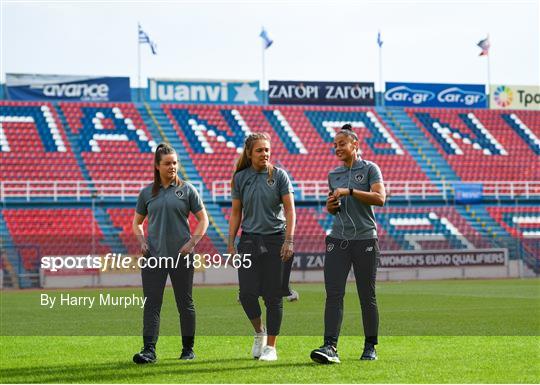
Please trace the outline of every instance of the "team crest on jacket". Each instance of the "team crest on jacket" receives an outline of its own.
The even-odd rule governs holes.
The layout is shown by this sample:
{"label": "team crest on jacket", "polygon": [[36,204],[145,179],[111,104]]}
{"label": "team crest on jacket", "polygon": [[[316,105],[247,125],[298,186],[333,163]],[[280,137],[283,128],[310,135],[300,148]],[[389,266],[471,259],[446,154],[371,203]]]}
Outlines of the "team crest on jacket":
{"label": "team crest on jacket", "polygon": [[184,196],[184,191],[180,189],[176,189],[178,190],[175,190],[175,195],[176,195],[178,199],[182,199]]}
{"label": "team crest on jacket", "polygon": [[360,173],[355,175],[355,180],[358,182],[362,182],[364,178],[364,174]]}
{"label": "team crest on jacket", "polygon": [[327,246],[327,252],[331,252],[333,250],[334,246],[334,244],[333,243],[329,243]]}
{"label": "team crest on jacket", "polygon": [[269,187],[273,187],[275,184],[275,180],[273,179],[267,179],[267,184]]}

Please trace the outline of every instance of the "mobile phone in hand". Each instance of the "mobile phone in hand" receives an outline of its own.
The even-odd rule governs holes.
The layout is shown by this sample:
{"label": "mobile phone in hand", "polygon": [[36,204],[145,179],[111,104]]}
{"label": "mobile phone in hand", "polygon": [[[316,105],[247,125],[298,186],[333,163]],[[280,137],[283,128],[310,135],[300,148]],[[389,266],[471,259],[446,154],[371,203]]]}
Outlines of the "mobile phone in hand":
{"label": "mobile phone in hand", "polygon": [[[337,207],[336,212],[340,212],[341,210],[341,200],[339,199],[337,199],[338,203],[338,209]],[[332,196],[334,191],[335,190],[331,189],[328,194],[328,196]]]}

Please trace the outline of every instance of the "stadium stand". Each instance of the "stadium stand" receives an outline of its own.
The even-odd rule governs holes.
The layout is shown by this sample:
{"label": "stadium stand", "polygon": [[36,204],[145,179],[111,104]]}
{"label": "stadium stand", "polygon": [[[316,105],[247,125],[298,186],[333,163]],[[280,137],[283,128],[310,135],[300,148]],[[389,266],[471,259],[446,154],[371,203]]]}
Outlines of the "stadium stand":
{"label": "stadium stand", "polygon": [[[453,207],[439,206],[430,206],[417,208],[403,207],[385,207],[376,209],[376,217],[382,249],[387,250],[428,250],[451,249],[469,249],[487,247],[491,245],[485,240],[483,235],[474,229]],[[316,219],[319,226],[309,226],[322,230],[315,235],[330,233],[333,217],[320,207],[316,208],[298,209],[303,221],[299,219],[299,223],[309,223],[311,219]],[[312,234],[308,229],[306,234]]]}
{"label": "stadium stand", "polygon": [[[385,177],[389,180],[403,180],[430,181],[409,154],[404,151],[398,140],[381,121],[374,109],[343,107],[300,107],[282,106],[276,108],[253,106],[204,106],[162,105],[165,110],[207,187],[211,189],[212,181],[230,179],[234,162],[242,148],[244,135],[254,131],[261,131],[269,133],[271,137],[274,163],[287,171],[293,180],[326,180],[328,169],[337,166],[332,147],[333,136],[338,128],[346,122],[353,122],[353,127],[358,133],[362,144],[361,149],[365,157],[379,164],[385,171]],[[220,162],[215,162],[215,153],[219,153]]]}
{"label": "stadium stand", "polygon": [[153,139],[135,106],[131,103],[59,103],[59,110],[65,118],[66,124],[71,134],[73,146],[80,154],[82,158],[81,167],[88,172],[89,178],[99,186],[99,181],[124,180],[147,180],[151,166],[156,143]]}
{"label": "stadium stand", "polygon": [[540,168],[530,166],[538,163],[538,155],[540,148],[540,143],[535,143],[532,138],[537,137],[533,132],[540,124],[540,115],[536,113],[521,111],[502,112],[493,110],[477,110],[473,111],[454,109],[406,109],[408,114],[425,134],[446,160],[462,181],[501,181],[540,180]]}
{"label": "stadium stand", "polygon": [[52,180],[67,181],[83,181],[84,179],[66,135],[63,125],[60,121],[57,111],[52,104],[36,102],[20,102],[0,101],[0,180],[4,182],[13,181],[31,181],[35,182]]}
{"label": "stadium stand", "polygon": [[[382,248],[388,250],[436,249],[509,246],[512,258],[526,257],[528,265],[540,272],[539,223],[540,169],[538,165],[540,116],[539,112],[466,109],[300,106],[195,105],[131,103],[64,103],[0,101],[0,193],[4,207],[0,213],[0,228],[4,232],[2,268],[7,275],[36,272],[38,256],[61,254],[88,254],[90,245],[99,253],[112,251],[136,254],[138,247],[131,235],[131,223],[135,198],[140,188],[152,179],[151,164],[156,143],[167,141],[177,149],[181,162],[180,175],[194,184],[203,195],[211,220],[208,236],[199,247],[206,252],[213,253],[224,250],[230,211],[227,192],[216,199],[216,181],[228,186],[235,160],[242,148],[245,135],[255,131],[268,132],[272,139],[272,162],[286,170],[297,187],[297,251],[319,251],[332,220],[322,206],[327,171],[338,165],[333,154],[332,141],[337,128],[349,121],[360,138],[362,155],[381,167],[390,191],[387,207],[376,209]],[[453,203],[454,196],[441,194],[441,182],[488,182],[495,193],[484,186],[484,202],[468,205]],[[435,191],[434,195],[420,199],[393,187],[399,181],[419,183],[422,189]],[[301,190],[303,181],[319,181],[324,191],[310,195]],[[519,190],[513,188],[513,181],[532,182]],[[191,219],[190,224],[193,229],[197,222]]]}
{"label": "stadium stand", "polygon": [[93,217],[92,209],[80,208],[74,209],[3,209],[3,216],[14,244],[18,249],[22,258],[24,269],[28,272],[35,272],[39,265],[39,257],[47,255],[53,256],[60,255],[86,255],[90,253],[106,254],[112,250],[104,242],[103,232]]}
{"label": "stadium stand", "polygon": [[529,260],[529,264],[536,264],[537,269],[540,262],[540,206],[525,205],[515,206],[506,206],[500,206],[488,207],[487,211],[494,220],[505,229],[507,233],[517,240],[521,248],[523,253]]}

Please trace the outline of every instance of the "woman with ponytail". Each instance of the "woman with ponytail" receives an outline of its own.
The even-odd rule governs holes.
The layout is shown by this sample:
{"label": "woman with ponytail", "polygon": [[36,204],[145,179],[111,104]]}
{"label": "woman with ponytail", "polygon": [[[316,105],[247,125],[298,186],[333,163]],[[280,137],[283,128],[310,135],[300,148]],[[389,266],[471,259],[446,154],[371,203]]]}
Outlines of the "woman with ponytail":
{"label": "woman with ponytail", "polygon": [[380,254],[373,206],[384,206],[386,194],[381,171],[375,163],[360,158],[359,140],[351,125],[346,123],[334,137],[334,147],[336,156],[343,164],[328,173],[329,195],[326,204],[327,211],[335,217],[331,232],[326,238],[326,249],[324,271],[326,298],[324,317],[324,334],[323,345],[311,352],[311,359],[318,363],[327,364],[340,362],[337,350],[338,339],[343,317],[343,301],[345,293],[347,278],[352,266],[354,271],[358,295],[360,300],[364,333],[364,348],[360,360],[377,360],[375,346],[378,342],[378,327],[379,323],[378,310],[375,292],[377,266]]}
{"label": "woman with ponytail", "polygon": [[[238,253],[251,261],[249,268],[243,265],[238,270],[241,304],[255,331],[255,338],[252,348],[252,356],[262,361],[277,361],[276,340],[281,327],[283,302],[282,278],[284,263],[293,257],[293,240],[296,220],[292,185],[286,172],[270,164],[270,137],[262,133],[254,133],[246,138],[242,154],[238,160],[232,180],[232,211],[229,226],[228,253],[236,254],[234,243],[240,224],[243,231],[238,246]],[[261,317],[262,313],[259,300],[262,295],[266,308],[266,327]]]}
{"label": "woman with ponytail", "polygon": [[[170,145],[162,143],[156,149],[153,163],[154,175],[153,183],[143,188],[139,194],[133,222],[133,231],[141,246],[142,253],[147,263],[151,259],[155,259],[151,265],[141,268],[143,292],[146,299],[143,316],[143,349],[133,356],[133,361],[138,364],[154,363],[157,359],[155,348],[158,338],[162,300],[167,277],[170,276],[179,315],[182,340],[182,351],[179,358],[183,360],[192,360],[195,356],[193,351],[195,330],[195,310],[192,297],[193,276],[194,270],[192,264],[186,262],[185,256],[192,254],[195,247],[205,233],[208,226],[208,218],[203,202],[194,186],[180,179],[177,174],[178,161],[176,152]],[[190,228],[188,220],[191,211],[199,221],[194,233],[190,235]],[[144,219],[148,217],[148,234],[145,238],[143,226]]]}

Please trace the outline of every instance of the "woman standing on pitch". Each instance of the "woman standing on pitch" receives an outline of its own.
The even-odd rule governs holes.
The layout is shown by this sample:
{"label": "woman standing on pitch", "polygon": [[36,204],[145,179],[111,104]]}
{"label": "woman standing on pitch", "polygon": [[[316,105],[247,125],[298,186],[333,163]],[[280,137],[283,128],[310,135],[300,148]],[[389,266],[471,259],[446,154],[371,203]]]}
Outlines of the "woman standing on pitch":
{"label": "woman standing on pitch", "polygon": [[326,238],[326,250],[324,272],[326,299],[324,319],[325,327],[323,346],[311,352],[311,358],[317,363],[339,363],[337,344],[343,316],[343,302],[347,277],[353,265],[358,294],[360,298],[365,339],[364,349],[360,360],[376,360],[375,346],[378,342],[378,312],[375,293],[376,272],[379,255],[379,248],[374,214],[372,206],[384,206],[386,195],[380,170],[375,163],[363,160],[359,157],[359,144],[357,135],[352,131],[351,125],[347,124],[335,135],[334,144],[336,156],[343,162],[343,166],[338,167],[329,173],[328,178],[330,192],[326,204],[328,212],[335,216],[331,233]]}
{"label": "woman standing on pitch", "polygon": [[[259,133],[250,135],[246,138],[243,151],[236,165],[232,181],[232,210],[229,227],[228,253],[235,254],[234,243],[238,229],[242,223],[242,234],[237,248],[240,255],[250,254],[251,266],[247,268],[242,264],[238,271],[240,292],[240,301],[255,330],[255,336],[252,352],[254,358],[264,361],[277,361],[276,340],[281,325],[283,301],[282,278],[283,262],[289,260],[293,255],[293,239],[296,220],[292,185],[286,172],[270,164],[270,139],[268,135]],[[266,308],[266,329],[261,318],[261,309],[258,296],[263,296]]]}
{"label": "woman standing on pitch", "polygon": [[[202,201],[196,189],[190,184],[180,179],[177,174],[178,161],[176,152],[170,145],[162,143],[157,147],[154,158],[154,182],[143,188],[139,194],[133,224],[133,231],[141,245],[143,256],[150,267],[141,268],[143,291],[146,300],[143,317],[143,349],[133,357],[133,361],[138,364],[154,363],[157,359],[155,348],[158,339],[161,307],[167,276],[170,276],[180,320],[183,348],[179,359],[188,360],[195,358],[193,350],[195,330],[195,310],[192,297],[193,275],[194,271],[193,266],[185,257],[193,252],[194,248],[204,235],[208,226],[208,217]],[[198,223],[193,235],[190,234],[188,218],[190,212],[194,213]],[[143,222],[148,216],[148,235],[146,239],[143,230]]]}

